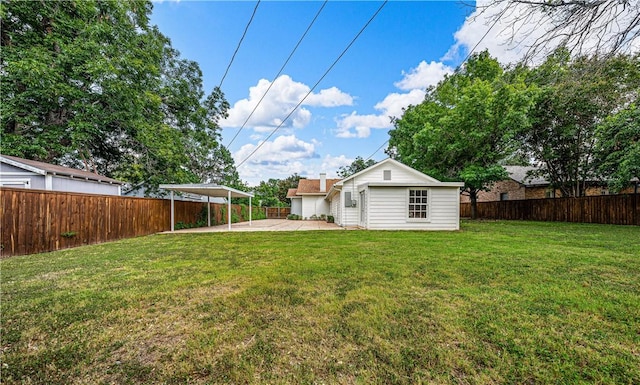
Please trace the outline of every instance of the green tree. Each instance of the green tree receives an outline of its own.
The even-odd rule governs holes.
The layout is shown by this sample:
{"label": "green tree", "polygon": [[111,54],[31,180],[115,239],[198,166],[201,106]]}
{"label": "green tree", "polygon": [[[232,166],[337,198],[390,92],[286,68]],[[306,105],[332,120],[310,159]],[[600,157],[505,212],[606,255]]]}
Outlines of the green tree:
{"label": "green tree", "polygon": [[599,173],[608,180],[611,189],[616,192],[630,185],[634,179],[636,184],[640,179],[640,108],[635,104],[631,104],[629,107],[609,117],[598,126],[596,134],[598,140],[596,145],[595,158]]}
{"label": "green tree", "polygon": [[166,37],[148,23],[152,6],[149,1],[86,1],[45,2],[7,1],[0,5],[0,21],[2,36],[0,53],[2,100],[0,107],[2,138],[0,149],[3,153],[75,167],[118,178],[136,185],[144,185],[151,192],[161,183],[193,182],[223,179],[236,172],[230,155],[219,143],[217,120],[225,114],[228,106],[221,91],[216,89],[206,98],[202,89],[202,75],[197,63],[182,59]]}
{"label": "green tree", "polygon": [[583,196],[589,181],[601,179],[597,165],[594,161],[595,149],[598,141],[596,130],[599,124],[609,116],[637,99],[640,67],[639,57],[621,56],[604,58],[592,57],[571,58],[567,50],[559,49],[540,66],[530,71],[527,80],[536,84],[541,89],[530,115],[532,125],[521,130],[518,135],[522,148],[526,152],[540,164],[539,174],[549,179],[552,185],[560,190],[563,196]]}
{"label": "green tree", "polygon": [[355,160],[348,166],[343,166],[338,169],[337,175],[341,178],[346,178],[371,166],[377,163],[372,159],[368,159],[366,162],[361,156],[357,156]]}
{"label": "green tree", "polygon": [[514,152],[513,134],[516,130],[529,126],[528,113],[537,90],[526,85],[519,71],[506,74],[500,64],[486,52],[472,56],[466,64],[436,86],[428,89],[424,103],[407,108],[402,117],[395,122],[395,128],[390,131],[389,153],[404,163],[440,180],[465,182],[463,193],[470,195],[472,207],[472,217],[476,217],[477,192],[488,189],[494,182],[505,179],[508,175],[500,163]]}
{"label": "green tree", "polygon": [[297,188],[299,180],[302,179],[296,172],[290,176],[284,179],[276,179],[272,178],[267,181],[261,181],[259,185],[253,189],[257,197],[262,200],[262,206],[277,207],[275,206],[286,207],[290,206],[290,201],[286,198],[289,188]]}
{"label": "green tree", "polygon": [[262,202],[259,205],[267,207],[275,207],[280,205],[280,202],[277,196],[278,190],[278,186],[279,180],[271,178],[267,181],[261,181],[259,185],[253,189],[257,199]]}

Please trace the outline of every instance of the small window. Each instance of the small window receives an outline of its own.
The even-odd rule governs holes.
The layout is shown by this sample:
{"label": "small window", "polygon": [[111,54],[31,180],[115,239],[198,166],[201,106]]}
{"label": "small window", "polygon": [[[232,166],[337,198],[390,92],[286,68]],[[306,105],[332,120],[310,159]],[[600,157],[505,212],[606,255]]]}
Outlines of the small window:
{"label": "small window", "polygon": [[545,198],[555,198],[555,190],[551,189],[547,189],[545,192]]}
{"label": "small window", "polygon": [[391,180],[391,170],[384,170],[383,173],[383,180]]}
{"label": "small window", "polygon": [[502,192],[504,193],[500,193],[500,199],[501,201],[505,201],[508,200],[508,192]]}
{"label": "small window", "polygon": [[608,188],[602,188],[601,191],[601,195],[609,195],[610,193]]}
{"label": "small window", "polygon": [[428,190],[419,190],[409,189],[408,214],[408,220],[425,220],[429,218],[429,211]]}

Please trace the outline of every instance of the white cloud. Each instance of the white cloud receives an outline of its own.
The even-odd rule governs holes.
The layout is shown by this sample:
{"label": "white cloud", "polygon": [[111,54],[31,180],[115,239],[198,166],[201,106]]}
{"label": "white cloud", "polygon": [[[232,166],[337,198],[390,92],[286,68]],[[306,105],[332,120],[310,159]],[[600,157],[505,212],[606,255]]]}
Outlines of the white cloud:
{"label": "white cloud", "polygon": [[322,90],[316,94],[310,94],[308,98],[304,101],[303,105],[326,107],[330,107],[347,106],[353,105],[353,98],[348,94],[344,93],[335,87],[330,87],[332,88]]}
{"label": "white cloud", "polygon": [[[237,101],[229,111],[229,117],[220,122],[221,127],[241,127],[252,111],[257,108],[245,126],[260,132],[267,132],[280,125],[287,116],[291,114],[281,127],[288,128],[304,128],[311,120],[311,112],[302,106],[323,107],[332,107],[353,105],[353,98],[335,87],[324,89],[316,93],[311,93],[298,109],[292,113],[293,108],[309,93],[310,87],[302,83],[295,81],[286,75],[282,75],[272,83],[265,79],[259,80],[256,86],[250,87],[248,98]],[[262,101],[260,101],[271,84],[271,88]]]}
{"label": "white cloud", "polygon": [[373,114],[360,114],[355,111],[350,114],[339,117],[336,121],[337,126],[334,132],[337,138],[366,138],[370,136],[372,129],[389,129],[393,127],[392,118],[400,118],[403,114],[403,110],[410,105],[417,105],[423,101],[426,88],[436,84],[443,79],[445,75],[454,72],[452,68],[440,62],[430,62],[422,61],[408,72],[402,71],[403,77],[400,81],[394,83],[394,86],[403,91],[409,91],[404,93],[391,93],[375,105],[374,109],[380,112]]}
{"label": "white cloud", "polygon": [[343,155],[336,156],[326,155],[320,167],[321,172],[326,172],[328,178],[337,178],[337,173],[338,169],[342,167],[351,165],[355,159],[347,157]]}
{"label": "white cloud", "polygon": [[310,142],[306,142],[298,138],[294,135],[288,135],[284,136],[279,136],[273,141],[260,142],[259,144],[246,144],[233,154],[236,163],[242,162],[246,158],[253,152],[260,143],[263,143],[257,151],[249,159],[246,163],[253,164],[276,164],[285,163],[291,160],[317,158],[316,145],[319,143],[315,141]]}
{"label": "white cloud", "polygon": [[374,108],[381,113],[373,114],[361,115],[354,111],[351,114],[340,117],[337,121],[337,127],[335,131],[336,136],[340,138],[365,138],[369,137],[372,129],[388,129],[393,127],[392,118],[397,118],[401,117],[403,113],[403,109],[411,105],[416,105],[422,102],[426,92],[418,88],[406,93],[392,93],[386,96],[385,99],[375,105]]}
{"label": "white cloud", "polygon": [[[256,185],[262,180],[267,180],[270,178],[285,178],[295,173],[302,174],[307,171],[307,165],[308,161],[321,158],[316,151],[316,147],[321,144],[316,141],[306,142],[298,138],[294,135],[282,135],[271,141],[266,142],[244,163],[237,170],[241,178],[246,181],[251,185]],[[262,141],[257,144],[246,144],[233,154],[233,158],[237,164],[245,160],[256,148]]]}
{"label": "white cloud", "polygon": [[[318,178],[320,173],[326,173],[328,178],[337,178],[337,172],[340,167],[349,165],[355,160],[344,155],[334,156],[327,154],[322,159],[316,150],[322,144],[315,140],[307,142],[292,135],[282,135],[272,141],[268,141],[246,162],[237,169],[242,179],[255,187],[261,181],[273,178],[283,179],[295,173],[310,178]],[[254,151],[258,144],[246,144],[233,154],[234,160],[238,163],[242,161]]]}
{"label": "white cloud", "polygon": [[440,62],[431,61],[428,65],[424,60],[418,66],[412,69],[407,73],[403,71],[404,79],[393,84],[400,89],[405,91],[419,89],[426,89],[427,87],[436,85],[439,81],[443,79],[445,75],[453,72],[454,69]]}

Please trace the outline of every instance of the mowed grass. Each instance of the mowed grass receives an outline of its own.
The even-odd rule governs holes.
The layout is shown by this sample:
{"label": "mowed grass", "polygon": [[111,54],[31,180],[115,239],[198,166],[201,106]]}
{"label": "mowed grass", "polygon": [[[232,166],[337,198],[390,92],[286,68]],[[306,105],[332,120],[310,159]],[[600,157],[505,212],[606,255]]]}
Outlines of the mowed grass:
{"label": "mowed grass", "polygon": [[640,227],[514,221],[510,222],[463,222],[460,232],[406,232],[354,231],[156,235],[50,253],[10,258],[0,262],[2,291],[2,383],[49,384],[146,384],[289,383],[400,384],[599,383],[640,384]]}

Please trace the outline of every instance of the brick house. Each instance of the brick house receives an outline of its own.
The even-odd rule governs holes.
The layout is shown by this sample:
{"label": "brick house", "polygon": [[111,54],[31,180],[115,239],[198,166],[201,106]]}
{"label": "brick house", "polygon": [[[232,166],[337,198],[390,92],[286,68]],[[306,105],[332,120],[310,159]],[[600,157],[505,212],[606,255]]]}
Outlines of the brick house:
{"label": "brick house", "polygon": [[[489,191],[482,191],[478,193],[478,202],[509,200],[538,199],[560,197],[561,193],[559,189],[552,189],[548,180],[541,177],[531,177],[528,172],[536,170],[536,167],[526,166],[505,166],[506,171],[511,175],[509,179],[497,182],[493,185]],[[585,192],[586,196],[608,195],[609,191],[607,185],[599,183],[588,186]],[[635,192],[638,186],[633,186],[625,189],[620,192],[622,194]],[[468,195],[461,195],[461,203],[466,203],[471,201]]]}

